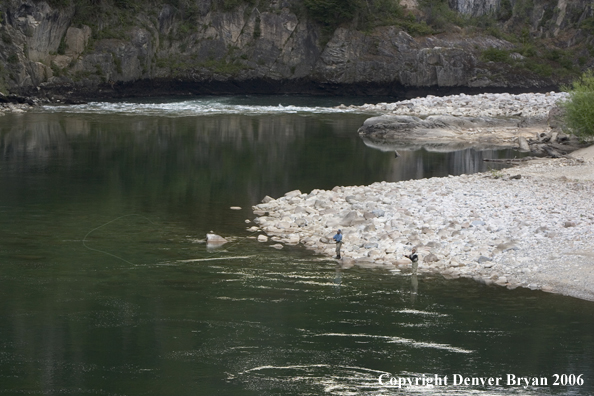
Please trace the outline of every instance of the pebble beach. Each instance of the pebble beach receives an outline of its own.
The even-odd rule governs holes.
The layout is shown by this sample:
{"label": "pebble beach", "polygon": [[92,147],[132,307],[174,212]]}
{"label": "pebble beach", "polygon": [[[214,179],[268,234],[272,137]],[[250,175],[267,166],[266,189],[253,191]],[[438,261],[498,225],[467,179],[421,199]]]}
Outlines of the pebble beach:
{"label": "pebble beach", "polygon": [[550,110],[559,103],[568,99],[569,95],[564,92],[550,92],[546,93],[529,93],[516,95],[507,93],[488,93],[476,95],[469,95],[463,94],[441,97],[430,95],[423,97],[411,99],[393,103],[366,104],[361,106],[349,106],[366,111],[378,112],[386,114],[409,115],[423,116],[445,114],[452,116],[477,117],[508,117],[517,116],[533,118],[546,118]]}
{"label": "pebble beach", "polygon": [[[448,279],[470,278],[482,283],[512,289],[521,287],[594,301],[594,175],[593,146],[578,151],[566,158],[533,160],[513,168],[476,174],[404,181],[393,183],[383,182],[365,186],[338,186],[330,190],[292,191],[277,199],[266,197],[262,203],[253,207],[256,225],[248,229],[253,232],[259,232],[258,241],[279,248],[285,245],[300,245],[330,259],[336,254],[332,237],[340,228],[344,236],[341,259],[336,263],[346,269],[356,266],[389,270],[395,273],[412,271],[411,261],[404,257],[416,246],[420,257],[417,272],[421,274],[438,274]],[[527,114],[546,114],[555,101],[548,105],[540,104],[521,110]],[[533,94],[540,98],[555,97],[553,94]],[[543,103],[536,100],[524,103]]]}

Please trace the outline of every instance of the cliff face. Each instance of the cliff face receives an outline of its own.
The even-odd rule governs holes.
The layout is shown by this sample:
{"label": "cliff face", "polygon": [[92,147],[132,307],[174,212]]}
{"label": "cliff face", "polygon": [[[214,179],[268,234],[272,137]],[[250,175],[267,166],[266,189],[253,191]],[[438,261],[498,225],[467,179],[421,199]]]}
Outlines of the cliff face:
{"label": "cliff face", "polygon": [[[259,7],[246,2],[230,10],[214,6],[210,0],[196,1],[191,17],[171,5],[136,10],[111,16],[111,25],[98,16],[96,23],[81,23],[74,5],[56,8],[43,1],[7,0],[0,7],[0,92],[55,97],[88,97],[156,93],[224,93],[243,92],[266,93],[292,92],[299,93],[342,93],[411,95],[421,90],[528,90],[549,89],[561,81],[556,73],[546,76],[526,70],[520,74],[509,63],[488,61],[481,55],[486,48],[513,51],[517,44],[486,34],[468,34],[460,29],[435,36],[413,37],[401,28],[394,26],[380,27],[364,32],[345,26],[337,28],[330,36],[304,14],[293,11],[298,0],[272,0]],[[532,6],[524,17],[514,10],[506,23],[511,24],[521,15],[531,36],[552,39],[557,46],[568,47],[579,44],[582,49],[594,43],[588,31],[580,28],[582,21],[593,20],[590,0],[515,0],[516,4],[503,0],[451,0],[450,7],[464,15],[495,15],[510,6],[516,10],[520,1],[530,2]],[[585,53],[581,67],[594,66],[591,54]],[[119,16],[121,22],[114,25],[113,20]]]}

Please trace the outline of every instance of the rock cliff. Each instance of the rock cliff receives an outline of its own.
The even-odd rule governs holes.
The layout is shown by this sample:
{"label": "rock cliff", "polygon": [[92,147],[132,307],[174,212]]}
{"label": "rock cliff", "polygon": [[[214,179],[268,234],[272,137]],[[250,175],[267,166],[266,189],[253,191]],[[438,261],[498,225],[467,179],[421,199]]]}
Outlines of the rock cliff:
{"label": "rock cliff", "polygon": [[[353,24],[344,23],[330,33],[297,7],[302,0],[239,1],[234,7],[221,7],[213,0],[196,0],[190,9],[159,2],[135,9],[120,8],[101,1],[88,2],[91,12],[102,11],[96,15],[86,13],[79,1],[58,1],[6,0],[0,6],[0,92],[60,99],[178,93],[288,93],[379,94],[409,97],[423,92],[442,93],[482,91],[532,91],[553,89],[579,69],[593,66],[594,22],[592,6],[588,0],[500,0],[450,0],[450,8],[461,15],[476,16],[499,22],[490,29],[462,28],[450,24],[447,32],[414,36],[403,26],[381,26],[362,31]],[[495,34],[495,26],[502,32],[511,31],[518,21],[525,23],[526,40],[542,39],[559,50],[548,58],[553,68],[565,65],[564,73],[557,73],[528,62],[530,48],[504,34]],[[424,23],[424,10],[414,2],[407,2],[408,17]],[[488,48],[504,56],[500,59],[484,57]],[[521,8],[523,2],[530,2],[533,8]]]}

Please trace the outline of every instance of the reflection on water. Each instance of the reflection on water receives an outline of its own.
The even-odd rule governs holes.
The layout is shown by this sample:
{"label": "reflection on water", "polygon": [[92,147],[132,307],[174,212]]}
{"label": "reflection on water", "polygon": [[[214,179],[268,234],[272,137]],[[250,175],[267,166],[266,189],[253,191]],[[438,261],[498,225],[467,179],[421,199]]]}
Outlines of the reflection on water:
{"label": "reflection on water", "polygon": [[[119,188],[122,183],[125,189],[149,194],[146,199],[155,203],[166,193],[169,200],[177,203],[191,197],[205,204],[214,199],[231,204],[252,206],[266,195],[279,196],[294,188],[310,191],[316,188],[332,188],[337,185],[367,184],[377,181],[392,181],[484,171],[496,165],[483,163],[483,158],[506,157],[514,154],[509,151],[483,151],[465,150],[449,153],[435,153],[424,151],[404,152],[399,159],[390,154],[366,148],[355,132],[366,116],[353,114],[338,115],[262,115],[257,117],[240,115],[173,118],[48,114],[5,117],[0,127],[0,154],[9,176],[20,177],[22,172],[29,175],[50,169],[48,181],[68,183],[75,180],[82,180],[99,186],[101,195]],[[23,188],[18,181],[13,188]]]}
{"label": "reflection on water", "polygon": [[[411,282],[410,301],[412,305],[413,307],[418,293],[418,277],[417,272],[415,267],[411,275]],[[413,263],[413,267],[414,267],[416,263]]]}
{"label": "reflection on water", "polygon": [[[464,280],[449,281],[431,276],[352,268],[345,270],[296,246],[277,250],[254,240],[244,221],[251,217],[250,207],[265,195],[278,196],[291,189],[312,189],[484,170],[483,156],[514,155],[506,152],[459,152],[447,154],[421,151],[400,158],[365,146],[355,133],[366,115],[324,113],[174,116],[116,115],[43,112],[0,117],[0,394],[196,395],[411,394],[530,394],[593,394],[594,307],[592,303],[524,290],[509,291]],[[409,378],[457,373],[467,376],[502,376],[509,374],[552,377],[553,373],[584,374],[588,381],[580,387],[483,387],[479,386],[409,387],[404,390],[379,384],[379,375]],[[231,241],[217,249],[207,249],[203,236],[212,229]]]}

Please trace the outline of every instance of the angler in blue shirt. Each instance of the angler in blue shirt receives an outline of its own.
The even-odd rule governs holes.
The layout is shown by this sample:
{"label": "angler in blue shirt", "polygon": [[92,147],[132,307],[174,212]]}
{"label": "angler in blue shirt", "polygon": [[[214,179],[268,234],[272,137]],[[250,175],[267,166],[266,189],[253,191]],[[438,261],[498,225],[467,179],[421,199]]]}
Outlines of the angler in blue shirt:
{"label": "angler in blue shirt", "polygon": [[343,236],[341,230],[339,229],[336,234],[333,238],[335,240],[336,244],[336,259],[340,259],[341,258],[340,251],[342,244],[342,240]]}

